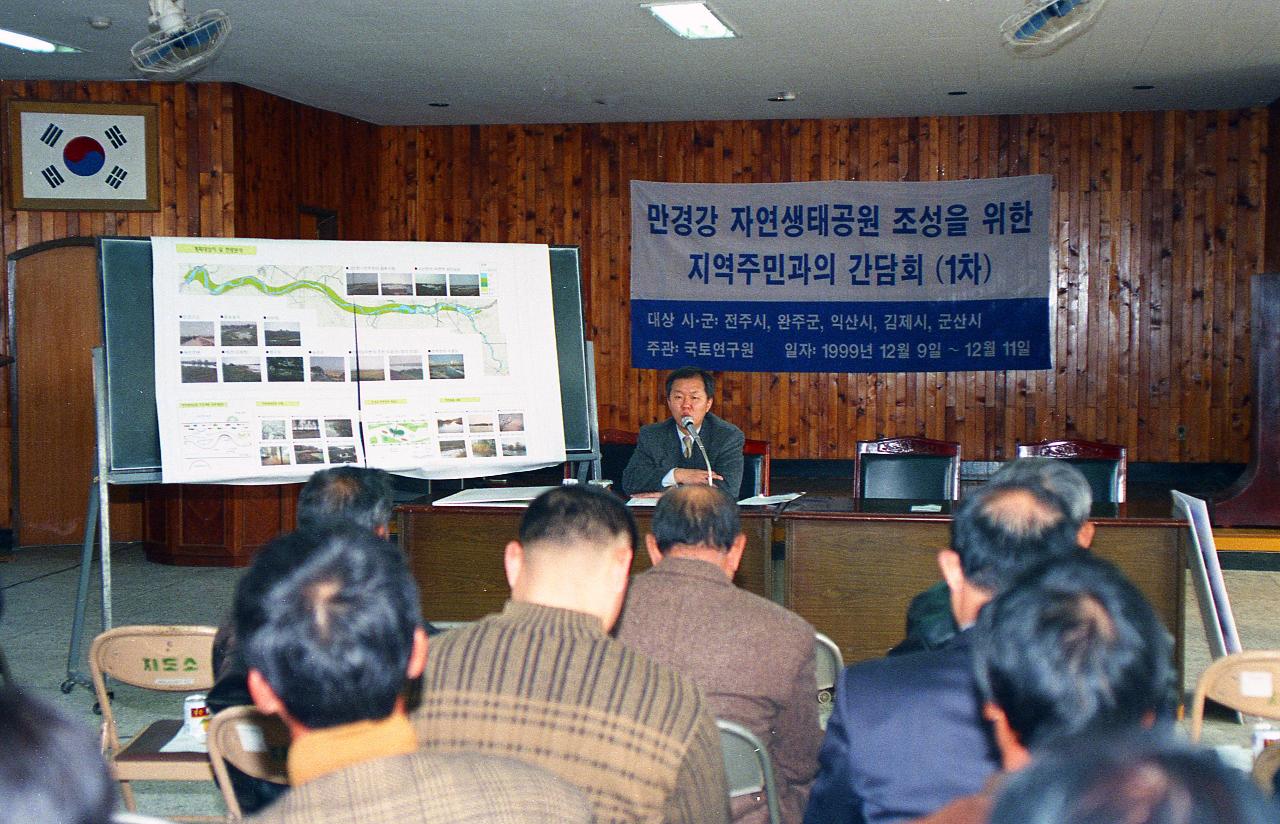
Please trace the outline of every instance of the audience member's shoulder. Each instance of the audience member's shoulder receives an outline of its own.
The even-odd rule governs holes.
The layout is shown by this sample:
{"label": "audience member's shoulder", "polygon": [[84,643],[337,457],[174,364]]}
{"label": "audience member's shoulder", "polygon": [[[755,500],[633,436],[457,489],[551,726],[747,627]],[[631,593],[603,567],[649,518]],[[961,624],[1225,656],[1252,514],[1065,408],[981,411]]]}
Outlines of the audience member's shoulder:
{"label": "audience member's shoulder", "polygon": [[816,630],[808,621],[785,607],[760,595],[735,587],[736,597],[745,607],[753,610],[776,631],[786,632],[797,637],[804,636],[808,643],[812,643]]}
{"label": "audience member's shoulder", "polygon": [[[448,822],[530,824],[548,821],[591,822],[590,806],[580,790],[541,768],[517,760],[478,753],[438,753],[422,750],[414,753],[357,763],[337,772],[322,776],[285,795],[280,801],[249,821],[259,824],[308,821],[349,822],[372,820],[414,820],[431,824]],[[416,806],[416,812],[408,819],[402,817]]]}
{"label": "audience member's shoulder", "polygon": [[632,683],[637,685],[644,684],[646,688],[655,687],[660,690],[666,690],[680,704],[687,706],[689,712],[694,713],[707,706],[705,696],[700,686],[692,679],[669,666],[654,660],[627,644],[609,637],[609,651],[621,669],[632,672]]}
{"label": "audience member's shoulder", "polygon": [[972,655],[967,638],[958,637],[940,648],[878,658],[856,663],[847,667],[842,677],[848,682],[859,683],[873,683],[890,681],[902,684],[919,683],[918,679],[941,673],[957,673],[970,678]]}

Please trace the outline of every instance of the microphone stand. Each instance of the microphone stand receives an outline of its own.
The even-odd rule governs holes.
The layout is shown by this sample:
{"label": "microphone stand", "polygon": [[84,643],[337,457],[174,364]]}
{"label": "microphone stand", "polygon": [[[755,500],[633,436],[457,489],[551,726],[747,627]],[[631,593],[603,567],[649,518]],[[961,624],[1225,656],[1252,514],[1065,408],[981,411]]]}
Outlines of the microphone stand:
{"label": "microphone stand", "polygon": [[700,437],[693,427],[693,419],[687,416],[680,421],[683,428],[697,446],[703,457],[707,472],[709,486],[714,486],[713,473],[708,454]]}

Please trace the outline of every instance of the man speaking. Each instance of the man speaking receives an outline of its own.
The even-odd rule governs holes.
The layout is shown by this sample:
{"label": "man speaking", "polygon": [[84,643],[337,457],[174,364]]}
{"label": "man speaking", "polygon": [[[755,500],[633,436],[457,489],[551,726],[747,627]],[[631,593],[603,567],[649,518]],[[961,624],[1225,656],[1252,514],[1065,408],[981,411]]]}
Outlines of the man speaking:
{"label": "man speaking", "polygon": [[736,500],[739,494],[743,470],[744,435],[741,429],[709,412],[714,401],[715,377],[707,371],[686,366],[671,373],[666,380],[667,403],[672,419],[641,427],[636,449],[623,472],[622,487],[627,494],[660,493],[668,487],[685,484],[714,484]]}

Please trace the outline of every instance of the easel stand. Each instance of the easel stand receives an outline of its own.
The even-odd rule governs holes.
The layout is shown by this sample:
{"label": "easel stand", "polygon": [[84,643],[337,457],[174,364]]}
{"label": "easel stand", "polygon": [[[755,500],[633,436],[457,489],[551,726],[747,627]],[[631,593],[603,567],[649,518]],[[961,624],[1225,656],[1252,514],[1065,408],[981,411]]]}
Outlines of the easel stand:
{"label": "easel stand", "polygon": [[[105,355],[102,346],[92,350],[92,364],[96,441],[94,474],[89,487],[86,508],[85,527],[75,608],[67,662],[67,676],[60,686],[63,694],[69,694],[77,684],[92,689],[90,677],[77,667],[81,660],[81,654],[96,530],[100,555],[101,605],[101,632],[113,627],[109,492],[110,472],[103,468],[110,467]],[[149,482],[159,479],[149,474],[145,477],[135,476],[128,478],[129,482]]]}

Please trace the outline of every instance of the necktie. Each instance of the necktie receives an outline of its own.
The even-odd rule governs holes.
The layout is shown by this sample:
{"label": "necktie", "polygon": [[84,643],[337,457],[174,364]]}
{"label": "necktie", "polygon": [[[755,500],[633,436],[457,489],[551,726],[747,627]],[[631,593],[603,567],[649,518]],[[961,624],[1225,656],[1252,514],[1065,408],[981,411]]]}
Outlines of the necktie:
{"label": "necktie", "polygon": [[692,439],[687,435],[681,435],[682,445],[682,449],[683,457],[687,459],[692,456]]}

